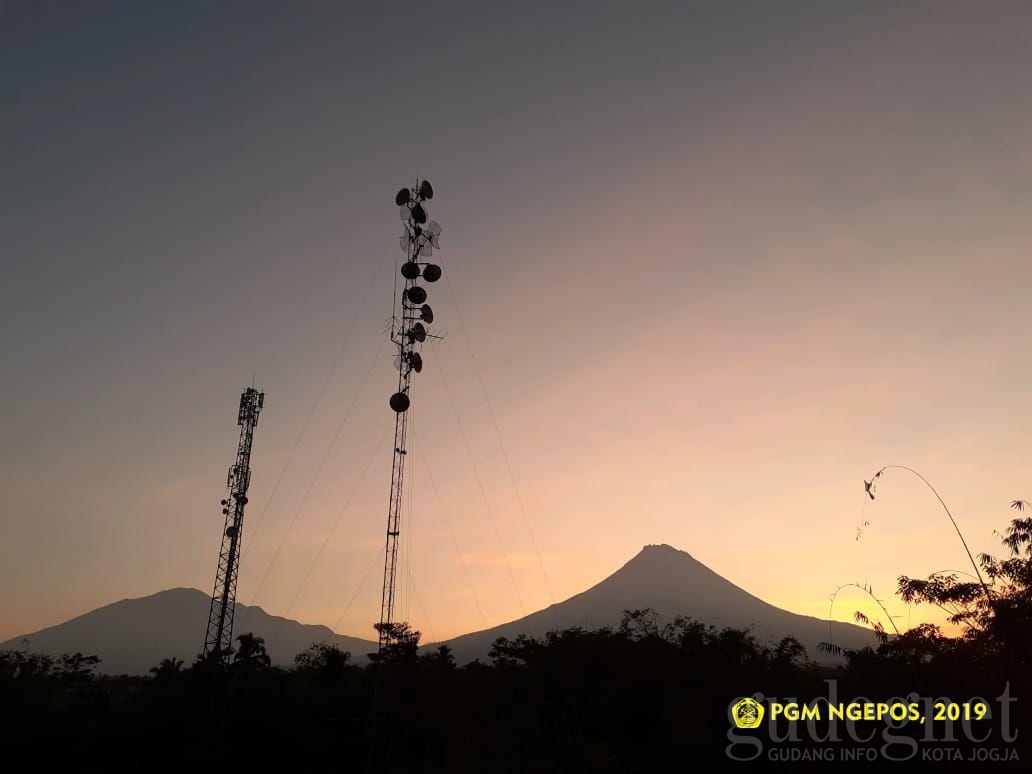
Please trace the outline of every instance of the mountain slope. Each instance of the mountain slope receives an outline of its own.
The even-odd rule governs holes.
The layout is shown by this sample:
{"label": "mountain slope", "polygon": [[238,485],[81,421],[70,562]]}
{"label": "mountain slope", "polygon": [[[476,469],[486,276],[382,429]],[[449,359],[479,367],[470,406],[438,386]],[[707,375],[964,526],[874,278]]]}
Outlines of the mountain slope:
{"label": "mountain slope", "polygon": [[[447,642],[460,664],[479,658],[485,661],[494,639],[525,634],[541,637],[550,629],[573,626],[591,627],[618,626],[624,610],[651,607],[666,621],[680,614],[717,627],[750,628],[760,641],[775,641],[789,634],[801,640],[811,657],[817,659],[816,644],[829,639],[829,622],[780,609],[741,589],[687,554],[667,545],[649,545],[609,577],[589,589],[549,608],[491,629],[462,635]],[[195,589],[177,588],[140,598],[123,600],[46,629],[0,643],[0,649],[23,649],[56,655],[77,651],[101,656],[99,671],[110,674],[143,674],[163,658],[175,656],[190,664],[200,650],[210,603],[209,595]],[[377,647],[375,642],[339,635],[325,626],[309,625],[267,614],[263,609],[240,604],[237,611],[235,633],[250,631],[264,638],[274,665],[291,665],[294,656],[316,641],[330,641],[349,651],[358,663]],[[834,643],[847,647],[859,647],[874,642],[870,630],[837,621],[830,626]]]}
{"label": "mountain slope", "polygon": [[[102,607],[58,625],[0,643],[0,649],[22,649],[55,655],[76,651],[101,657],[99,671],[108,674],[143,674],[165,657],[177,657],[189,665],[201,650],[211,597],[197,589],[175,588],[144,597],[124,600]],[[376,650],[376,643],[333,633],[328,627],[302,624],[296,621],[270,615],[261,608],[237,604],[234,634],[250,631],[264,638],[274,665],[290,665],[295,655],[317,641],[332,642],[351,652],[354,661],[363,662],[366,654]]]}
{"label": "mountain slope", "polygon": [[[750,628],[761,642],[776,641],[787,635],[795,636],[805,646],[810,657],[818,659],[817,643],[829,640],[829,622],[817,618],[796,614],[776,607],[745,591],[711,570],[688,554],[667,545],[649,545],[612,575],[593,587],[560,603],[517,620],[486,630],[463,635],[447,642],[460,663],[486,657],[494,640],[500,636],[511,637],[525,632],[540,637],[549,630],[569,626],[595,627],[619,625],[624,609],[652,607],[666,622],[680,614],[717,627]],[[871,631],[855,625],[835,622],[830,625],[834,643],[847,647],[858,647],[875,642]]]}

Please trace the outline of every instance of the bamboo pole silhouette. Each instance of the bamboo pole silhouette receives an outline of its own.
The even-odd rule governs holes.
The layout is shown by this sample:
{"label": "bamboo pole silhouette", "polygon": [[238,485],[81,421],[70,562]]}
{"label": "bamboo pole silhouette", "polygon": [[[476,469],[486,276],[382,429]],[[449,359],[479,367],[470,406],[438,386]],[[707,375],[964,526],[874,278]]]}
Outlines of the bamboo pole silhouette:
{"label": "bamboo pole silhouette", "polygon": [[896,469],[907,471],[922,481],[929,490],[933,493],[948,517],[966,553],[973,568],[978,581],[988,602],[992,604],[992,598],[987,585],[972,554],[956,520],[942,497],[932,484],[918,471],[908,466],[902,465],[886,465],[879,469],[874,475],[870,481],[865,480],[865,490],[870,499],[874,500],[875,481],[887,470]]}
{"label": "bamboo pole silhouette", "polygon": [[840,592],[846,589],[858,589],[863,592],[875,602],[881,610],[892,627],[897,637],[902,636],[894,621],[894,617],[890,614],[881,599],[875,596],[871,587],[857,583],[846,583],[837,587],[830,597],[829,614],[829,634],[830,634],[834,605]]}

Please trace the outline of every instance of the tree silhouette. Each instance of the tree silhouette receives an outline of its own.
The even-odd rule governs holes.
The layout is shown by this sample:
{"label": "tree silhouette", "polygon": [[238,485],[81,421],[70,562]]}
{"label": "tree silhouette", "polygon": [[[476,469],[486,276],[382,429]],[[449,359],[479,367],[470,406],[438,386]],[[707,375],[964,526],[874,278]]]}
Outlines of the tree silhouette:
{"label": "tree silhouette", "polygon": [[395,664],[411,664],[416,662],[421,632],[412,629],[407,622],[385,624],[376,624],[374,627],[379,634],[387,634],[387,645],[383,653],[379,652],[368,654],[370,662],[374,664],[390,663]]}
{"label": "tree silhouette", "polygon": [[[898,593],[904,602],[932,604],[947,612],[949,622],[962,626],[964,642],[978,647],[977,651],[984,656],[1000,656],[1015,662],[1029,664],[1028,644],[1032,639],[1032,517],[1013,518],[1004,534],[998,536],[1010,555],[1002,559],[988,554],[981,554],[978,561],[989,580],[990,594],[983,594],[980,584],[960,579],[956,573],[946,572],[934,573],[922,579],[900,576],[898,583]],[[923,634],[926,641],[944,644],[947,640],[939,633],[924,629]],[[1016,511],[1023,511],[1029,507],[1027,502],[1018,499],[1011,504]]]}
{"label": "tree silhouette", "polygon": [[296,655],[294,659],[295,666],[298,670],[334,674],[339,674],[344,672],[349,664],[351,654],[336,645],[325,642],[318,642],[311,645],[304,651]]}
{"label": "tree silhouette", "polygon": [[632,640],[638,640],[646,638],[660,637],[658,613],[652,608],[644,608],[624,611],[619,631]]}
{"label": "tree silhouette", "polygon": [[268,670],[271,665],[271,660],[266,651],[264,639],[249,632],[239,635],[236,639],[238,645],[232,664],[234,673],[241,675],[254,675]]}
{"label": "tree silhouette", "polygon": [[178,675],[181,671],[184,663],[182,659],[172,657],[163,659],[157,666],[151,668],[149,672],[159,679],[166,679]]}
{"label": "tree silhouette", "polygon": [[451,646],[446,645],[440,645],[433,651],[421,656],[421,660],[431,671],[438,672],[451,671],[456,668],[456,664]]}

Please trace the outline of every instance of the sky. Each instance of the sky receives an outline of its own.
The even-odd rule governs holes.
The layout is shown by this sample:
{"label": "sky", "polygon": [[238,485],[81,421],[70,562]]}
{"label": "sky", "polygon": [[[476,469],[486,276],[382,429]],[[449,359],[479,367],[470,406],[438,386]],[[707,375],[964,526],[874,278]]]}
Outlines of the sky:
{"label": "sky", "polygon": [[[892,599],[897,576],[971,567],[937,499],[910,473],[889,470],[864,510],[863,480],[884,464],[912,465],[938,488],[975,552],[998,550],[1011,499],[1032,497],[1028,471],[1032,167],[1031,16],[1019,3],[682,2],[525,4],[127,3],[0,2],[0,260],[0,438],[0,640],[37,630],[111,602],[183,585],[211,592],[222,523],[219,503],[237,442],[236,402],[253,380],[267,395],[256,433],[238,601],[366,638],[378,616],[394,415],[386,405],[396,377],[385,341],[401,227],[393,197],[398,188],[431,179],[445,279],[428,289],[442,341],[427,347],[414,390],[399,613],[434,640],[508,621],[589,588],[651,543],[671,543],[767,602],[824,618],[837,585],[869,583],[903,625],[936,617]],[[830,614],[846,621],[870,602],[846,590]]]}

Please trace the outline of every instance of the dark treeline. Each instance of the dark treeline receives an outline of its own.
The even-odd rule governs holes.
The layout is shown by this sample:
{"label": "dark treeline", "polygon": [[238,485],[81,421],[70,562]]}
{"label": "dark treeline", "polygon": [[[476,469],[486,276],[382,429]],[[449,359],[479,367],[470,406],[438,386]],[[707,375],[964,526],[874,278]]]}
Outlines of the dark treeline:
{"label": "dark treeline", "polygon": [[1025,743],[1032,625],[1032,519],[1015,519],[1005,536],[1008,558],[981,557],[991,589],[947,575],[900,579],[899,593],[907,600],[946,607],[962,634],[947,638],[936,627],[923,625],[864,650],[843,652],[839,666],[816,665],[794,638],[762,644],[748,631],[712,628],[686,618],[663,622],[651,609],[627,611],[618,629],[562,629],[537,638],[498,639],[487,662],[457,666],[448,648],[419,649],[419,633],[398,624],[386,660],[374,656],[362,667],[334,645],[316,644],[297,656],[292,669],[272,667],[260,637],[241,635],[226,673],[200,658],[191,665],[167,658],[146,677],[97,676],[97,659],[78,654],[57,659],[19,652],[0,653],[0,708],[4,750],[58,740],[81,754],[169,755],[210,761],[212,755],[259,760],[287,754],[295,761],[330,757],[349,770],[652,771],[661,765],[744,766],[728,760],[729,704],[737,697],[754,694],[807,701],[828,695],[827,679],[836,679],[839,700],[903,697],[908,693],[963,701],[977,695],[993,702],[1009,682],[1013,703],[1010,725],[1019,730],[1018,749]]}

